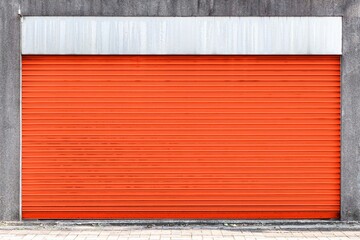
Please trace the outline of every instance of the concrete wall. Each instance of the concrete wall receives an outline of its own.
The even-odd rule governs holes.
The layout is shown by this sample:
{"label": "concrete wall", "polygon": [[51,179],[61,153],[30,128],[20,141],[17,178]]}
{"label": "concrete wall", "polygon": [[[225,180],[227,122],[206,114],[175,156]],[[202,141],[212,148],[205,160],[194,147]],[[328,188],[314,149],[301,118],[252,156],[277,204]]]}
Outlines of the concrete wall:
{"label": "concrete wall", "polygon": [[342,193],[341,201],[342,207],[341,213],[342,220],[360,220],[360,101],[360,0],[213,0],[5,0],[0,2],[0,95],[1,99],[0,112],[0,219],[7,220],[19,220],[20,162],[20,111],[19,106],[20,88],[20,20],[16,12],[21,4],[22,15],[45,16],[199,16],[343,16],[343,48],[342,71]]}
{"label": "concrete wall", "polygon": [[19,214],[20,164],[20,38],[19,34],[20,28],[20,21],[17,15],[17,6],[16,1],[0,1],[0,102],[0,192],[0,219],[9,220],[15,220],[19,219]]}
{"label": "concrete wall", "polygon": [[343,29],[343,46],[342,69],[342,88],[341,92],[342,96],[342,123],[341,162],[341,218],[344,220],[360,220],[360,1],[354,0],[352,1],[347,1],[344,6]]}

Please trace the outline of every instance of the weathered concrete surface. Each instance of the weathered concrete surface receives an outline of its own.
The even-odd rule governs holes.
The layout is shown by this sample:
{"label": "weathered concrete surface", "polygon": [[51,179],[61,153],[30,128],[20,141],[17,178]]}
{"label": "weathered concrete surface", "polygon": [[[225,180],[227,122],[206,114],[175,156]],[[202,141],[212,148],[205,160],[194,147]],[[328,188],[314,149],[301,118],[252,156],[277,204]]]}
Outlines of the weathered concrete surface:
{"label": "weathered concrete surface", "polygon": [[79,0],[1,0],[0,5],[0,95],[1,99],[0,128],[0,219],[9,220],[19,220],[19,201],[20,147],[19,143],[20,135],[19,127],[20,123],[19,93],[20,79],[20,21],[16,14],[20,3],[23,15],[48,16],[169,16],[344,16],[343,36],[342,97],[342,220],[360,220],[360,101],[360,0],[217,0]]}
{"label": "weathered concrete surface", "polygon": [[83,15],[130,16],[225,16],[268,16],[272,15],[285,16],[310,16],[315,15],[319,16],[342,15],[342,10],[343,0],[259,0],[255,1],[251,0],[153,0],[149,1],[145,0],[74,0],[70,1],[66,0],[22,0],[22,8],[25,15],[52,15],[56,16]]}
{"label": "weathered concrete surface", "polygon": [[341,171],[341,219],[346,220],[360,220],[360,1],[358,0],[347,1],[344,6],[343,29],[343,46],[342,69],[342,123],[342,143]]}
{"label": "weathered concrete surface", "polygon": [[123,227],[127,228],[148,226],[149,227],[190,228],[211,228],[216,229],[241,227],[241,229],[251,229],[255,230],[264,229],[287,229],[298,230],[302,229],[306,230],[308,229],[335,230],[358,230],[360,234],[360,222],[356,221],[344,221],[322,220],[253,220],[203,220],[199,219],[195,220],[162,220],[162,221],[148,219],[150,220],[43,220],[39,221],[35,220],[17,221],[0,221],[0,229],[20,229],[53,228],[65,229],[66,228],[77,228],[75,227],[85,228]]}
{"label": "weathered concrete surface", "polygon": [[20,26],[20,22],[17,13],[18,6],[17,1],[0,1],[0,92],[0,219],[19,219],[19,197],[20,183],[19,179],[20,175],[20,40],[19,36]]}

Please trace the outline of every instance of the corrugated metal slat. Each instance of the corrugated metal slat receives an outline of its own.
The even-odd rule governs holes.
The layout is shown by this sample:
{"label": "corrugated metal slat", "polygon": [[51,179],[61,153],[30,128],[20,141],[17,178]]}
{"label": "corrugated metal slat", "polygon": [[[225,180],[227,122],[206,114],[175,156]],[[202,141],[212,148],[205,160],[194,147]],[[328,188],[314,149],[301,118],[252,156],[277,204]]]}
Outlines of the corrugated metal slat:
{"label": "corrugated metal slat", "polygon": [[288,218],[339,218],[340,204],[340,56],[23,56],[22,129],[22,195],[24,219],[159,218],[228,218],[251,219]]}

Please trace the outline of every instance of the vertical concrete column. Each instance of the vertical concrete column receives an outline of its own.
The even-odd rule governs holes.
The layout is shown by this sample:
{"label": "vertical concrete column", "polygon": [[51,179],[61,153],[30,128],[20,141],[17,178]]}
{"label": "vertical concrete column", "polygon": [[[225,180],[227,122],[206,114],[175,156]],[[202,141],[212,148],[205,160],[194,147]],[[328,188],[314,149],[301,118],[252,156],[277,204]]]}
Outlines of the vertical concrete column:
{"label": "vertical concrete column", "polygon": [[342,127],[341,166],[341,220],[360,220],[360,1],[356,0],[348,0],[344,6],[343,29],[343,45],[342,68],[342,78],[341,105],[342,109],[341,113],[342,121],[341,120]]}
{"label": "vertical concrete column", "polygon": [[19,220],[20,212],[19,213],[20,173],[20,19],[18,16],[18,0],[8,0],[4,1],[0,1],[0,220]]}

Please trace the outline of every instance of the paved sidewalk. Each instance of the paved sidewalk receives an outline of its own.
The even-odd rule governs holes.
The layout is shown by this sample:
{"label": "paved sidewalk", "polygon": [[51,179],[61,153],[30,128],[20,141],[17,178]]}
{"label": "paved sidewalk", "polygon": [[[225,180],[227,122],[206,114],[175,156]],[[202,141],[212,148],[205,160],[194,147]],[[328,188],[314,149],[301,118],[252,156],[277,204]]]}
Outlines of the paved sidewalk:
{"label": "paved sidewalk", "polygon": [[264,224],[260,222],[255,224],[229,223],[207,225],[201,224],[172,224],[154,225],[150,224],[132,225],[119,225],[98,223],[92,224],[83,224],[75,222],[72,224],[35,223],[37,224],[21,223],[0,223],[0,239],[5,240],[106,240],[190,240],[259,240],[264,239],[285,240],[289,239],[293,240],[300,239],[328,240],[337,239],[360,239],[360,223],[344,224],[295,224]]}

